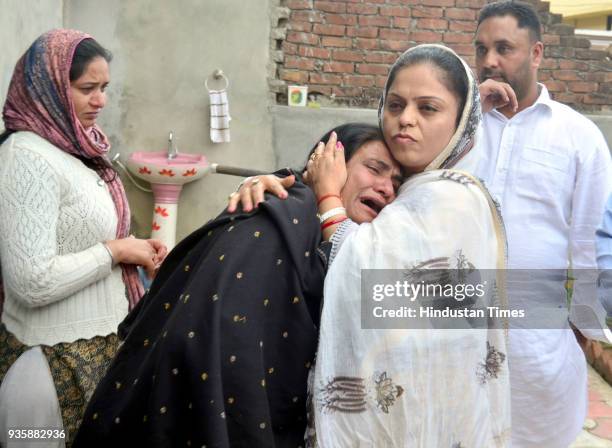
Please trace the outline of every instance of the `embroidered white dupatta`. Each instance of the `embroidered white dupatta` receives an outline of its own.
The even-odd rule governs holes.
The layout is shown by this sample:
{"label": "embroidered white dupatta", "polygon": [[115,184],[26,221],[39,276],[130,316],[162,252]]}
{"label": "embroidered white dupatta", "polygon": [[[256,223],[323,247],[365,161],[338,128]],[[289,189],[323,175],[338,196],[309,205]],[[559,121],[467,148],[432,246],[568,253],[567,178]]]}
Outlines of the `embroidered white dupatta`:
{"label": "embroidered white dupatta", "polygon": [[492,328],[474,329],[365,330],[361,328],[361,269],[395,269],[408,270],[435,260],[451,268],[460,266],[459,259],[463,257],[477,269],[500,269],[496,285],[502,304],[505,299],[501,270],[505,267],[505,238],[501,219],[492,200],[480,182],[467,173],[434,169],[457,161],[471,148],[480,116],[477,87],[468,68],[464,65],[470,80],[470,93],[457,132],[443,153],[424,173],[411,177],[401,188],[397,199],[385,208],[372,223],[362,225],[348,234],[326,277],[318,354],[310,389],[313,396],[310,411],[316,431],[307,432],[308,445],[328,448],[347,447],[504,447],[509,445],[510,405],[505,330]]}

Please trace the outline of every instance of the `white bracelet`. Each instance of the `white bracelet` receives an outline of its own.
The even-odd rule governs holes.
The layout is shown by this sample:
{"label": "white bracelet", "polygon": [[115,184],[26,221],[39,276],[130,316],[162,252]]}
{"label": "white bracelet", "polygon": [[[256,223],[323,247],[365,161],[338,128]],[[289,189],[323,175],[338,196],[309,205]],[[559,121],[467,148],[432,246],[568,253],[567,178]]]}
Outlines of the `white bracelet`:
{"label": "white bracelet", "polygon": [[331,209],[319,216],[320,222],[321,224],[328,219],[334,216],[342,214],[346,215],[346,209],[343,207],[337,207],[332,209]]}

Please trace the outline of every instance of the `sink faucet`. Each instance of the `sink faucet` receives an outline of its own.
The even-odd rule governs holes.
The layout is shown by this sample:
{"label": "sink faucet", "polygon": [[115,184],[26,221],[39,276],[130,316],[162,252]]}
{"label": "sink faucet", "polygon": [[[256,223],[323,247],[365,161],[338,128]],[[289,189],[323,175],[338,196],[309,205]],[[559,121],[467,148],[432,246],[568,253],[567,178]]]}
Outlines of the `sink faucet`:
{"label": "sink faucet", "polygon": [[178,151],[173,142],[173,131],[170,131],[168,139],[168,153],[167,157],[169,161],[177,157],[178,153]]}

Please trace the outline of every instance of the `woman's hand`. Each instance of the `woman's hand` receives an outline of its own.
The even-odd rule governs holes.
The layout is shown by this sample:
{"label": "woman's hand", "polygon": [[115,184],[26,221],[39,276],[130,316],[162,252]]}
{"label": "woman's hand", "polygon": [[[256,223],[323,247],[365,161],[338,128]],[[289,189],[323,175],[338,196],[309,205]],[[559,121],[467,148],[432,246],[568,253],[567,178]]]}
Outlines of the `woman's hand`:
{"label": "woman's hand", "polygon": [[509,107],[512,112],[516,112],[518,108],[518,103],[516,95],[514,91],[510,85],[506,83],[497,81],[490,79],[488,79],[479,85],[482,112],[486,113],[494,109]]}
{"label": "woman's hand", "polygon": [[347,172],[344,154],[344,148],[341,142],[337,142],[337,135],[334,131],[326,144],[320,142],[314,153],[311,156],[307,164],[307,172],[305,176],[305,180],[312,188],[317,198],[327,195],[339,195],[346,182],[347,176]]}
{"label": "woman's hand", "polygon": [[255,207],[265,200],[264,193],[267,191],[282,199],[286,199],[288,195],[286,189],[291,187],[295,182],[295,176],[291,175],[284,178],[280,178],[273,175],[260,175],[247,179],[236,192],[232,193],[229,197],[227,211],[231,213],[235,212],[238,204],[241,203],[243,212],[249,212]]}
{"label": "woman's hand", "polygon": [[148,276],[152,279],[155,275],[157,270],[167,254],[167,248],[161,241],[154,239],[143,240],[132,237],[107,241],[105,243],[111,252],[114,263],[132,264],[142,266],[146,271]]}

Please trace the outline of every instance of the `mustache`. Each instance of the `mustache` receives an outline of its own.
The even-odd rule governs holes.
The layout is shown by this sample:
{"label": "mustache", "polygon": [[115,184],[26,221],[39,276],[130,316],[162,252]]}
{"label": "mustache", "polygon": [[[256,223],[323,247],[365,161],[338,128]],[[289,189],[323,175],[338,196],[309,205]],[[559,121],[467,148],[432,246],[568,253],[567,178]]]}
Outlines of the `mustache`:
{"label": "mustache", "polygon": [[485,69],[481,70],[480,75],[481,82],[491,78],[497,77],[501,78],[504,82],[509,83],[508,79],[507,79],[503,73],[494,71],[489,69]]}

